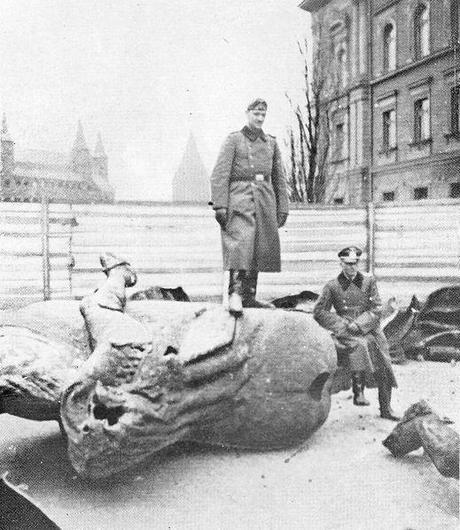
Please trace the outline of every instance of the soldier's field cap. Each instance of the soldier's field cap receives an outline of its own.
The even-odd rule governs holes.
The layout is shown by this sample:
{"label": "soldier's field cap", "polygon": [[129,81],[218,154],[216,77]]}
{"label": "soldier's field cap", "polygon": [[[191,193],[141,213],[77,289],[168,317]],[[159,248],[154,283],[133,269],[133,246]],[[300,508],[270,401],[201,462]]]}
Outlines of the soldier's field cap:
{"label": "soldier's field cap", "polygon": [[355,246],[351,246],[343,249],[338,253],[338,256],[342,262],[347,263],[357,263],[359,260],[362,253],[361,249]]}
{"label": "soldier's field cap", "polygon": [[261,99],[262,98],[257,98],[249,103],[248,108],[247,106],[247,111],[254,110],[264,110],[266,111],[268,106],[265,100]]}

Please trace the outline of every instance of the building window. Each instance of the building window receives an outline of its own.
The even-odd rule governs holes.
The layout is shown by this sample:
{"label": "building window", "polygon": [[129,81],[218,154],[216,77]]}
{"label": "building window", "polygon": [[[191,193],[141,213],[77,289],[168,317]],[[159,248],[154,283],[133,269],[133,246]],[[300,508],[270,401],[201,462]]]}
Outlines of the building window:
{"label": "building window", "polygon": [[333,199],[334,204],[341,205],[339,204],[344,204],[344,198],[342,197],[336,197],[335,199],[334,197],[334,201]]}
{"label": "building window", "polygon": [[342,159],[343,157],[344,132],[344,124],[342,123],[338,123],[335,127],[335,155],[336,159]]}
{"label": "building window", "polygon": [[414,199],[417,200],[427,199],[428,197],[428,188],[426,187],[416,187],[418,188],[414,188]]}
{"label": "building window", "polygon": [[347,59],[346,50],[342,47],[338,52],[337,57],[337,61],[339,80],[339,86],[344,87],[348,84],[348,80]]}
{"label": "building window", "polygon": [[396,114],[394,109],[385,111],[382,115],[383,139],[383,150],[386,151],[392,149],[396,147]]}
{"label": "building window", "polygon": [[460,180],[459,182],[455,182],[450,184],[450,197],[453,198],[460,198]]}
{"label": "building window", "polygon": [[415,10],[414,19],[414,33],[415,55],[416,59],[423,58],[429,54],[429,40],[430,36],[429,19],[429,12],[427,7],[423,4],[419,4]]}
{"label": "building window", "polygon": [[460,134],[460,85],[451,88],[451,130],[452,134]]}
{"label": "building window", "polygon": [[396,68],[396,50],[395,29],[393,24],[387,24],[384,29],[383,36],[383,68],[385,72],[393,70]]}
{"label": "building window", "polygon": [[391,202],[395,200],[395,192],[393,191],[389,191],[387,192],[383,192],[382,197],[384,202]]}
{"label": "building window", "polygon": [[429,98],[423,98],[415,101],[414,106],[414,143],[422,142],[430,138],[430,115]]}

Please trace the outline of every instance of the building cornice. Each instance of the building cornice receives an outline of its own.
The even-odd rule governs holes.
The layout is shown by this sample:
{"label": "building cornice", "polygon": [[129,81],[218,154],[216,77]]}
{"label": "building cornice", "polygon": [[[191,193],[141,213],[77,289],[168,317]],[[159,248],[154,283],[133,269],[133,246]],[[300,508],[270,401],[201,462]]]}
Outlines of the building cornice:
{"label": "building cornice", "polygon": [[395,70],[384,75],[370,80],[370,85],[373,86],[380,83],[388,80],[398,76],[420,66],[426,65],[432,61],[440,58],[454,52],[454,46],[449,46],[438,51],[420,60],[411,63]]}
{"label": "building cornice", "polygon": [[373,165],[370,170],[373,175],[391,174],[395,171],[417,167],[430,165],[431,166],[436,166],[445,162],[460,161],[460,149],[456,151],[449,151],[441,153],[432,154],[428,156],[416,159],[406,160],[393,163],[377,165]]}
{"label": "building cornice", "polygon": [[378,9],[373,12],[373,15],[376,16],[395,5],[396,4],[397,4],[402,0],[389,0],[388,3],[385,4]]}

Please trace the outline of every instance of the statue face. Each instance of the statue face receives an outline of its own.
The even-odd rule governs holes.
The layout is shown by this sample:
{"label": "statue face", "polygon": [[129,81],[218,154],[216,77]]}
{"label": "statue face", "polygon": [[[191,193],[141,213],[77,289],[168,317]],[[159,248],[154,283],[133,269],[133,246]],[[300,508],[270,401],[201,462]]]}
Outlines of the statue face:
{"label": "statue face", "polygon": [[197,440],[196,432],[201,432],[203,423],[228,416],[229,405],[241,387],[249,380],[248,370],[243,369],[247,359],[247,348],[236,349],[229,348],[204,358],[203,363],[193,358],[189,363],[178,359],[178,350],[170,345],[159,353],[137,351],[133,345],[112,347],[88,373],[84,374],[66,389],[61,399],[61,418],[68,437],[68,453],[73,466],[82,477],[96,479],[111,475],[137,464],[161,449],[180,440]]}
{"label": "statue face", "polygon": [[180,380],[172,362],[148,362],[143,370],[152,375],[149,379],[141,377],[119,386],[114,378],[104,376],[103,381],[89,378],[74,383],[65,392],[62,398],[61,416],[68,436],[68,452],[72,464],[79,474],[86,478],[95,479],[114,474],[145,460],[151,454],[179,440],[187,429],[187,424],[183,425],[179,417],[181,410],[177,402],[179,394],[175,396],[175,387],[180,388]]}
{"label": "statue face", "polygon": [[91,479],[106,477],[118,473],[143,461],[161,449],[182,440],[221,446],[259,449],[272,449],[292,446],[302,442],[324,422],[329,412],[332,378],[336,368],[336,353],[329,333],[303,314],[283,311],[248,309],[238,323],[220,306],[207,310],[200,304],[172,302],[138,301],[128,306],[148,327],[154,340],[147,345],[135,344],[97,348],[72,384],[64,391],[61,401],[61,418],[68,437],[68,452],[72,464],[81,476]]}

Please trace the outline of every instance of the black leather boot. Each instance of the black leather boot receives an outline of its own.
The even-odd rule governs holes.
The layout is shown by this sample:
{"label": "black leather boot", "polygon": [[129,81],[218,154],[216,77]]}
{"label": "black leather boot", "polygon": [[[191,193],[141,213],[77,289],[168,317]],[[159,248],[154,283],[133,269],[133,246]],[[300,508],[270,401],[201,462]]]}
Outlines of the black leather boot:
{"label": "black leather boot", "polygon": [[228,301],[229,307],[229,311],[233,316],[238,317],[242,316],[243,310],[243,305],[242,301],[243,293],[243,279],[245,276],[245,271],[237,271],[232,269],[230,270],[229,287],[228,291],[229,297]]}
{"label": "black leather boot", "polygon": [[272,309],[274,308],[273,304],[267,302],[263,302],[256,300],[257,285],[258,277],[258,271],[251,270],[246,272],[245,277],[243,281],[243,307],[256,308],[268,308]]}
{"label": "black leather boot", "polygon": [[378,378],[378,397],[380,409],[380,416],[385,419],[393,421],[400,421],[401,418],[397,416],[394,412],[391,407],[391,402],[392,388],[387,379],[386,376],[383,376]]}
{"label": "black leather boot", "polygon": [[353,404],[357,406],[368,406],[370,405],[369,401],[365,399],[364,392],[365,384],[364,379],[364,375],[360,372],[356,372],[352,374]]}

